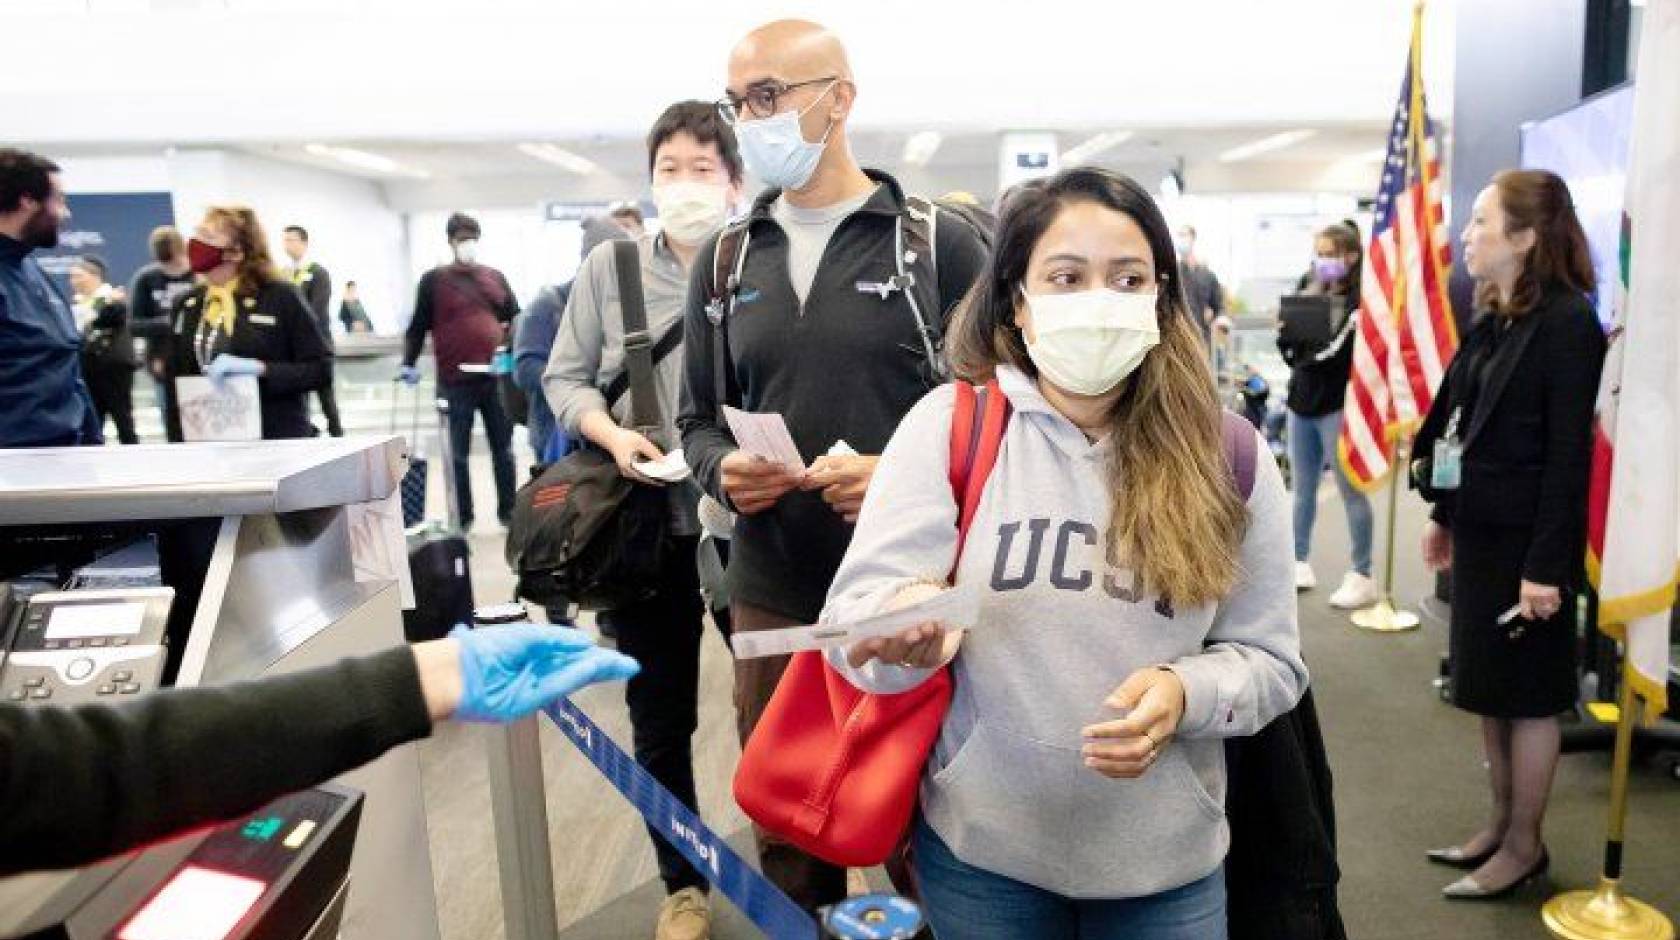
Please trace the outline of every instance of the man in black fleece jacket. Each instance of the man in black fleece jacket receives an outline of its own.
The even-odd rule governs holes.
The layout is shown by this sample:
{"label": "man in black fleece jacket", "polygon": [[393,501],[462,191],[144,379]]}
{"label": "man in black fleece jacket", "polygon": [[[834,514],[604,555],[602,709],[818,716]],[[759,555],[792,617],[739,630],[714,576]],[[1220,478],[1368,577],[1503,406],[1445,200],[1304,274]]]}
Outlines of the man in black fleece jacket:
{"label": "man in black fleece jacket", "polygon": [[[775,187],[758,198],[748,219],[744,267],[724,324],[725,402],[718,401],[713,328],[708,316],[718,239],[704,247],[695,261],[685,316],[685,386],[679,420],[685,457],[706,492],[738,513],[727,576],[735,631],[762,630],[815,621],[848,542],[877,458],[904,415],[937,381],[907,295],[913,293],[926,317],[943,321],[980,272],[985,252],[977,231],[953,212],[936,215],[933,258],[907,262],[906,269],[923,274],[914,285],[885,287],[896,275],[898,222],[907,212],[905,194],[890,176],[860,168],[847,142],[846,126],[856,91],[844,50],[832,34],[811,22],[785,21],[762,26],[739,44],[730,58],[727,115],[735,121],[744,159],[751,174]],[[768,878],[809,909],[845,898],[845,872],[760,834],[760,859]],[[740,451],[721,415],[723,405],[782,414],[810,471],[801,477]],[[788,660],[784,656],[736,662],[736,713],[743,742],[756,724]],[[760,137],[772,117],[796,112],[809,163],[791,170]]]}
{"label": "man in black fleece jacket", "polygon": [[589,636],[567,628],[519,624],[458,633],[447,639],[401,647],[303,672],[216,687],[161,690],[123,704],[71,707],[0,705],[0,875],[82,865],[207,823],[239,816],[281,795],[314,785],[373,760],[392,747],[427,736],[437,720],[512,721],[588,684],[627,678],[638,669],[632,659],[594,646]]}

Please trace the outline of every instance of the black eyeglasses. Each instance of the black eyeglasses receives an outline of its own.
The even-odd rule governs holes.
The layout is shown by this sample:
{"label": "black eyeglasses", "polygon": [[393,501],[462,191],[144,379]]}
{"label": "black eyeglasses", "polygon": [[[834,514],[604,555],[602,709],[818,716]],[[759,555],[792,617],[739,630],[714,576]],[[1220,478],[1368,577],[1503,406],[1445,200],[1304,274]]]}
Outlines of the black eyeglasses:
{"label": "black eyeglasses", "polygon": [[837,75],[789,84],[774,80],[764,81],[751,86],[744,97],[739,97],[726,90],[725,97],[715,103],[721,117],[732,126],[740,121],[743,109],[755,118],[768,118],[776,113],[779,99],[788,93],[803,87],[834,82],[838,80]]}

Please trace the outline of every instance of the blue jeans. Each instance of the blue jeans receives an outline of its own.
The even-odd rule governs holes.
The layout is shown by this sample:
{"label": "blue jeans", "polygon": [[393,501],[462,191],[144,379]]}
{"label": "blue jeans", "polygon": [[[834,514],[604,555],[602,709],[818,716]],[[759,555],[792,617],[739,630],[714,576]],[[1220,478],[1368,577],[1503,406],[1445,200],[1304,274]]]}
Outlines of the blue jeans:
{"label": "blue jeans", "polygon": [[965,864],[958,859],[926,823],[918,819],[913,837],[915,870],[929,921],[939,940],[1219,940],[1227,939],[1227,911],[1223,869],[1187,885],[1142,898],[1084,900],[1072,899]]}
{"label": "blue jeans", "polygon": [[1369,578],[1372,566],[1372,512],[1369,499],[1352,485],[1336,456],[1342,415],[1340,411],[1318,417],[1306,417],[1287,411],[1288,448],[1293,478],[1294,500],[1293,522],[1296,561],[1309,560],[1312,533],[1317,509],[1317,493],[1324,467],[1328,463],[1346,512],[1352,550],[1352,569]]}

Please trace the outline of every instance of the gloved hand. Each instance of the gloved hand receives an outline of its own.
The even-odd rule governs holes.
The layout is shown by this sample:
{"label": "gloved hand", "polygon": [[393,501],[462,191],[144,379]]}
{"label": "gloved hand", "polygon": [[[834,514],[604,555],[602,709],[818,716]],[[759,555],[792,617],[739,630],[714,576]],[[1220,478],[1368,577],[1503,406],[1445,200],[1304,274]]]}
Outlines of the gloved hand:
{"label": "gloved hand", "polygon": [[262,376],[266,370],[265,364],[260,360],[223,353],[215,357],[205,370],[205,374],[215,385],[221,385],[228,377],[241,375]]}
{"label": "gloved hand", "polygon": [[414,386],[419,384],[421,376],[420,372],[416,366],[402,366],[398,374],[398,380],[409,386]]}
{"label": "gloved hand", "polygon": [[520,719],[564,696],[595,683],[628,679],[640,671],[637,661],[611,650],[595,646],[590,636],[578,630],[550,625],[520,623],[470,630],[460,625],[449,635],[459,642],[462,679],[462,697],[453,717],[461,721],[506,722]]}

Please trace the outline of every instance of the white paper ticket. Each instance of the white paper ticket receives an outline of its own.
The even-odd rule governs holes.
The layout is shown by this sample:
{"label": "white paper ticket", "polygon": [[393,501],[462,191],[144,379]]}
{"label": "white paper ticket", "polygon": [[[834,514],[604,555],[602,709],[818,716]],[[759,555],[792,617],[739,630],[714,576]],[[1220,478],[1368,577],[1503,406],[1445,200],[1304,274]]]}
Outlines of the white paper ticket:
{"label": "white paper ticket", "polygon": [[784,465],[793,472],[804,473],[806,466],[782,415],[778,413],[750,413],[726,405],[723,410],[726,421],[740,448],[744,451]]}
{"label": "white paper ticket", "polygon": [[848,646],[866,639],[895,635],[915,625],[926,622],[939,622],[956,629],[972,629],[978,618],[980,602],[979,592],[952,588],[914,605],[845,624],[823,624],[771,630],[734,633],[731,642],[736,659],[747,659]]}

